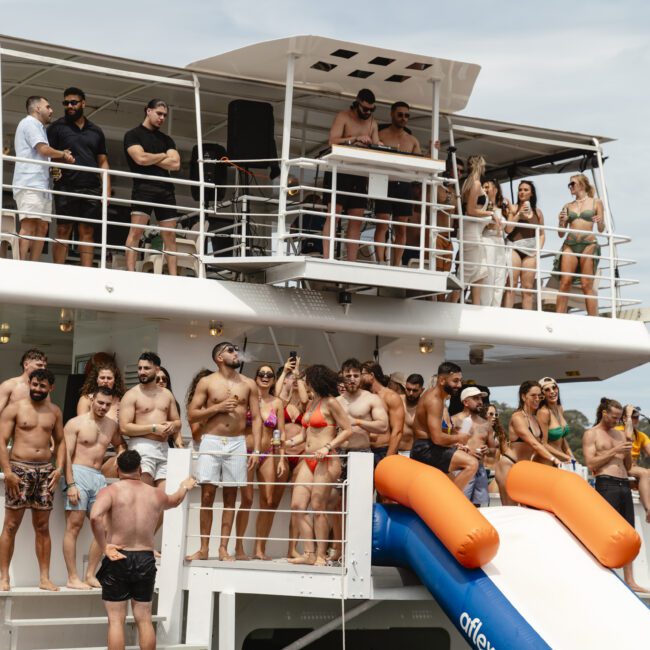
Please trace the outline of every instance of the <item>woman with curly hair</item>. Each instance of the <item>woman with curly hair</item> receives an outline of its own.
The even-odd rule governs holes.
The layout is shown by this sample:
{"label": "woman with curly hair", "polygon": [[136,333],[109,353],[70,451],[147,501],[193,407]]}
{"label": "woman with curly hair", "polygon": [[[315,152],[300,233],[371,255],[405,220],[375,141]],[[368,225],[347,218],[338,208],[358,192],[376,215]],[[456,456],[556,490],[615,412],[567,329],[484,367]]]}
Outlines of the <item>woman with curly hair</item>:
{"label": "woman with curly hair", "polygon": [[289,559],[291,563],[325,565],[330,525],[325,512],[332,486],[340,478],[341,464],[337,455],[332,455],[332,451],[342,445],[352,434],[349,417],[337,399],[337,373],[322,365],[312,365],[305,372],[306,387],[313,395],[303,419],[303,431],[299,435],[287,440],[285,445],[288,450],[305,439],[306,443],[304,457],[297,466],[291,506],[298,516],[300,533],[304,546],[304,555]]}
{"label": "woman with curly hair", "polygon": [[77,406],[77,415],[81,415],[90,411],[92,398],[98,387],[106,387],[114,391],[113,403],[107,415],[110,419],[118,420],[119,404],[125,390],[123,379],[118,367],[114,363],[105,361],[92,366],[80,391],[80,397]]}

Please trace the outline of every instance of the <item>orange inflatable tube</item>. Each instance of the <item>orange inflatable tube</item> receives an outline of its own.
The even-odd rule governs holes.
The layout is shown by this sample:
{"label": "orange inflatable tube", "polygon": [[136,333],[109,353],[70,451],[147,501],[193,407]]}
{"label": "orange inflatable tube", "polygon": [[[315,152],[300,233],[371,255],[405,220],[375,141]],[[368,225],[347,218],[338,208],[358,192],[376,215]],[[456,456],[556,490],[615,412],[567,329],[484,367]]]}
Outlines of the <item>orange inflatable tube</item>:
{"label": "orange inflatable tube", "polygon": [[487,563],[495,556],[499,546],[499,537],[497,531],[470,502],[445,474],[430,466],[398,455],[391,455],[380,461],[375,471],[375,485],[378,492],[385,497],[411,509],[419,515],[461,565],[467,568],[477,568]]}
{"label": "orange inflatable tube", "polygon": [[551,512],[582,542],[601,564],[609,568],[619,568],[633,561],[640,549],[641,538],[631,525],[600,495],[585,481],[576,474],[529,461],[520,461],[513,466],[507,478],[506,489],[510,497],[519,503]]}

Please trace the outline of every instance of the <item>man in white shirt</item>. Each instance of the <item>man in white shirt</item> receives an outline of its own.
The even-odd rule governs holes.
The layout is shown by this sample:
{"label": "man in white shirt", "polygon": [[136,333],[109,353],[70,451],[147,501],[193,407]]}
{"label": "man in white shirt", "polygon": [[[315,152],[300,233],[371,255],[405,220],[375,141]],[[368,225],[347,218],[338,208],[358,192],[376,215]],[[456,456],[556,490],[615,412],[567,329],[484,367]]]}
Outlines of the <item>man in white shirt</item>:
{"label": "man in white shirt", "polygon": [[[43,237],[47,236],[52,210],[52,198],[50,192],[50,172],[48,166],[25,162],[16,162],[13,179],[13,193],[19,215],[21,236]],[[65,163],[72,164],[76,161],[69,150],[59,151],[49,146],[45,125],[51,121],[53,110],[45,97],[31,96],[26,101],[27,116],[21,120],[16,129],[15,142],[16,157],[47,162],[51,159],[60,160]],[[20,239],[20,259],[34,261],[39,261],[45,241],[25,239]]]}

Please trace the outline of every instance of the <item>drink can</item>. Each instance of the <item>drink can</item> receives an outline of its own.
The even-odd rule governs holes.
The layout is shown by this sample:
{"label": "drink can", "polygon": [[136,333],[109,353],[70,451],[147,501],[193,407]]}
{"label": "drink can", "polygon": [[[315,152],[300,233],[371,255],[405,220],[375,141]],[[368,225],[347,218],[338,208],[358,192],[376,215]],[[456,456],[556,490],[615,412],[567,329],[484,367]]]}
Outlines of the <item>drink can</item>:
{"label": "drink can", "polygon": [[273,446],[280,446],[281,442],[281,433],[279,429],[275,429],[272,434],[272,442]]}

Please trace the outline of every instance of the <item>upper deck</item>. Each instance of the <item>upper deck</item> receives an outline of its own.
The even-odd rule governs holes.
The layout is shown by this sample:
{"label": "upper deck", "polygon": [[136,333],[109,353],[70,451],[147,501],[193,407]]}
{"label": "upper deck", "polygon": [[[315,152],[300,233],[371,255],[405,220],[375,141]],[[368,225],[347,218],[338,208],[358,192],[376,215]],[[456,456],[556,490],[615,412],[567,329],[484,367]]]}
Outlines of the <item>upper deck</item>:
{"label": "upper deck", "polygon": [[[29,306],[39,305],[43,320],[57,324],[63,307],[75,323],[75,338],[105,313],[130,315],[129,326],[158,322],[156,336],[198,326],[202,334],[213,320],[229,333],[265,350],[260,359],[282,358],[283,349],[299,345],[306,361],[343,359],[350,346],[342,335],[356,335],[356,348],[381,351],[389,367],[405,357],[429,368],[433,361],[417,352],[422,339],[432,342],[438,356],[472,362],[476,379],[490,372],[491,383],[507,383],[535,358],[539,371],[566,379],[603,379],[650,359],[650,341],[643,323],[617,318],[638,301],[628,297],[627,259],[622,256],[627,238],[614,232],[606,191],[602,150],[606,138],[457,116],[467,103],[480,68],[476,65],[307,36],[256,45],[177,69],[3,37],[0,41],[3,152],[0,161],[3,189],[2,246],[14,259],[0,260],[3,276],[13,278],[0,287],[7,322],[13,332],[29,331]],[[595,235],[602,247],[595,279],[602,318],[585,320],[583,295],[576,285],[568,292],[570,315],[554,314],[559,275],[553,266],[557,225],[529,226],[537,264],[532,288],[516,290],[515,303],[519,305],[524,294],[532,295],[533,311],[511,310],[470,304],[472,258],[467,256],[468,235],[479,219],[463,215],[460,200],[440,201],[438,189],[446,184],[459,195],[454,173],[456,157],[479,153],[488,159],[488,175],[511,181],[536,174],[590,170],[605,208],[605,230]],[[41,93],[53,100],[70,84],[84,88],[88,98],[86,116],[104,129],[111,169],[96,170],[102,178],[101,223],[95,227],[95,270],[77,267],[78,245],[72,243],[68,265],[36,264],[17,260],[16,210],[11,198],[14,158],[11,144],[28,95]],[[182,171],[173,178],[178,203],[177,262],[185,278],[163,276],[165,260],[156,225],[146,226],[147,240],[137,247],[139,274],[124,273],[132,182],[122,145],[123,133],[141,120],[143,105],[154,95],[168,100],[170,116],[166,128],[181,153]],[[378,122],[388,122],[388,105],[397,98],[411,103],[410,129],[430,155],[423,158],[343,147],[323,156],[332,119],[363,84],[376,90]],[[378,223],[376,202],[385,198],[390,180],[415,181],[420,197],[401,201],[411,205],[405,246],[387,242],[385,249],[403,248],[410,262],[401,266],[379,265],[372,235]],[[274,132],[251,139],[255,155],[214,159],[213,143],[240,151],[228,117],[231,100],[266,102],[273,111]],[[338,186],[338,175],[351,172],[369,178],[368,209],[353,219],[362,224],[360,238],[350,238],[327,204],[353,194]],[[53,225],[45,238],[48,263],[57,235]],[[346,248],[360,244],[357,262],[346,261]],[[334,174],[333,187],[322,187],[325,171]],[[452,249],[440,248],[440,237],[451,237]],[[318,255],[324,240],[329,241],[330,256]],[[506,271],[508,265],[496,260],[490,268]],[[320,330],[319,345],[313,346],[313,330]],[[330,230],[321,229],[330,216]]]}

